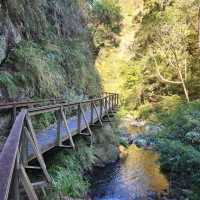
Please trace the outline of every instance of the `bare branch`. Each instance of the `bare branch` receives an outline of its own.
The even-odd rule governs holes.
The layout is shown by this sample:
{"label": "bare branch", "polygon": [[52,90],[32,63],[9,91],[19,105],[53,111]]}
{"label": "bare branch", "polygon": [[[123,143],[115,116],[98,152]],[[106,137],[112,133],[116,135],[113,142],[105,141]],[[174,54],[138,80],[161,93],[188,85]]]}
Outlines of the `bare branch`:
{"label": "bare branch", "polygon": [[180,81],[173,81],[166,79],[161,75],[157,62],[156,58],[153,56],[154,61],[156,66],[156,70],[159,78],[162,82],[174,84],[182,84],[182,82]]}

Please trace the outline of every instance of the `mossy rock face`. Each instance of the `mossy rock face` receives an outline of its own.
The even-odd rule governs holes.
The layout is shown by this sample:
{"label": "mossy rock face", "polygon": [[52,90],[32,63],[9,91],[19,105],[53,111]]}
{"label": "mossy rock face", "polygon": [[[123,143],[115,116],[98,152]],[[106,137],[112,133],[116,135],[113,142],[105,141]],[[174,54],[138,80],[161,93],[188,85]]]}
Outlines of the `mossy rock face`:
{"label": "mossy rock face", "polygon": [[118,137],[118,133],[116,133],[109,123],[105,123],[103,127],[99,129],[96,129],[92,132],[94,132],[94,146],[95,154],[97,158],[94,166],[103,167],[107,164],[115,162],[119,157],[119,151],[118,146],[120,142],[120,137]]}
{"label": "mossy rock face", "polygon": [[7,95],[2,95],[4,99],[21,99],[21,97],[31,98],[35,97],[44,98],[49,98],[63,96],[70,96],[71,91],[75,92],[75,96],[97,96],[100,92],[100,79],[97,71],[94,66],[95,61],[95,57],[93,53],[94,47],[92,36],[87,26],[87,9],[82,10],[87,5],[86,2],[70,0],[48,0],[34,0],[30,1],[20,0],[9,0],[0,3],[0,64],[2,69],[0,73],[0,87],[7,91]]}
{"label": "mossy rock face", "polygon": [[106,166],[108,164],[115,162],[119,157],[119,152],[118,147],[112,144],[110,144],[106,145],[106,146],[102,144],[103,145],[96,145],[95,148],[95,154],[97,158],[96,163],[95,161],[95,166],[102,167]]}

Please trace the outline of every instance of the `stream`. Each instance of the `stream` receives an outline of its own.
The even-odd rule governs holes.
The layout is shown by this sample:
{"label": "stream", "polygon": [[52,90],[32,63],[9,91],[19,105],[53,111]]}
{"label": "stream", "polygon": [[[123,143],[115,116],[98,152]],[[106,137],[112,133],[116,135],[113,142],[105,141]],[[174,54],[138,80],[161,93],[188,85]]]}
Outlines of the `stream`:
{"label": "stream", "polygon": [[[92,181],[91,196],[93,200],[149,200],[160,199],[161,193],[168,190],[169,184],[165,176],[161,173],[159,164],[158,163],[159,155],[155,152],[151,150],[147,150],[139,148],[135,145],[130,145],[120,160],[115,163],[111,164],[104,168],[96,169],[94,172],[94,177]],[[127,129],[130,134],[134,132],[133,128],[128,127]],[[138,132],[134,134],[138,134]]]}

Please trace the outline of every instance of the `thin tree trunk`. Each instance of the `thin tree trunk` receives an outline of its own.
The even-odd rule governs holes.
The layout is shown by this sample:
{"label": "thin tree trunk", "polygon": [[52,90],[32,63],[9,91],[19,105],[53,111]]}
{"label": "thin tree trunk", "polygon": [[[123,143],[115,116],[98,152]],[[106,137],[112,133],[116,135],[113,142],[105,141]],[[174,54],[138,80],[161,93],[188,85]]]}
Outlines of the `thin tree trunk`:
{"label": "thin tree trunk", "polygon": [[198,15],[198,47],[200,50],[200,8],[199,6]]}
{"label": "thin tree trunk", "polygon": [[182,74],[180,70],[178,70],[178,71],[182,84],[186,98],[186,99],[189,104],[190,101],[187,88],[186,87],[185,82],[183,78]]}

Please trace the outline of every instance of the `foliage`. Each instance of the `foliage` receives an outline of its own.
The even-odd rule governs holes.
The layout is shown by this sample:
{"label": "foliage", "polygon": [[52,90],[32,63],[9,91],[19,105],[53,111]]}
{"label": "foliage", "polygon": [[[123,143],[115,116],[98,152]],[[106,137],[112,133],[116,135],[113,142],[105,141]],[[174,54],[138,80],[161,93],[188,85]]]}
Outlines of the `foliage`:
{"label": "foliage", "polygon": [[100,78],[97,71],[94,66],[95,61],[94,46],[91,33],[89,31],[87,18],[89,14],[87,7],[87,3],[83,1],[66,0],[50,1],[42,3],[36,0],[27,3],[23,0],[17,0],[12,3],[5,1],[5,12],[8,13],[9,23],[16,26],[21,34],[21,42],[12,46],[12,50],[9,49],[8,54],[1,66],[1,87],[5,89],[8,93],[5,98],[11,98],[16,99],[25,96],[31,98],[44,98],[64,96],[69,97],[74,92],[76,97],[87,98],[86,96],[95,96],[99,95],[101,88]]}
{"label": "foliage", "polygon": [[[48,162],[49,170],[51,175],[53,179],[53,194],[58,193],[62,196],[68,196],[78,198],[83,198],[88,191],[90,184],[87,176],[83,173],[90,171],[97,160],[96,156],[96,152],[95,145],[101,145],[105,150],[109,143],[110,144],[119,145],[119,134],[115,128],[115,124],[113,129],[108,125],[100,129],[93,129],[94,136],[94,147],[89,147],[87,139],[79,138],[75,141],[75,146],[77,147],[76,151],[68,151],[70,152],[64,151],[55,153]],[[49,198],[52,194],[48,196]]]}
{"label": "foliage", "polygon": [[34,117],[36,118],[33,121],[33,125],[35,129],[40,129],[38,130],[46,128],[55,123],[56,119],[55,114],[53,113],[43,113]]}
{"label": "foliage", "polygon": [[91,169],[92,165],[94,164],[95,160],[94,150],[88,146],[87,145],[86,141],[82,140],[80,140],[75,144],[79,147],[77,151],[71,151],[68,153],[63,151],[58,153],[54,157],[54,161],[51,166],[50,169],[50,173],[53,179],[53,187],[55,192],[58,192],[64,196],[77,197],[84,197],[89,187],[89,183],[87,179],[83,176],[84,171],[87,170]]}
{"label": "foliage", "polygon": [[[199,57],[199,45],[198,36],[199,32],[197,25],[199,22],[199,1],[188,0],[175,1],[169,0],[165,1],[157,0],[145,0],[143,10],[138,12],[138,18],[142,19],[136,22],[135,17],[133,17],[133,22],[134,26],[137,30],[130,48],[132,52],[132,64],[127,65],[123,70],[124,79],[126,80],[123,87],[124,102],[129,109],[137,109],[140,105],[148,103],[154,104],[160,101],[160,97],[165,96],[178,95],[184,100],[187,92],[191,101],[198,98],[199,94]],[[182,87],[184,83],[185,88]]]}
{"label": "foliage", "polygon": [[12,76],[8,73],[6,72],[0,72],[0,87],[2,87],[6,88],[7,91],[9,96],[11,96],[15,94],[17,89],[17,88]]}
{"label": "foliage", "polygon": [[195,199],[195,196],[198,196],[200,193],[199,189],[195,186],[200,184],[200,175],[199,171],[200,159],[199,136],[200,124],[200,101],[195,101],[188,104],[182,104],[178,106],[175,110],[170,112],[169,114],[162,118],[160,118],[160,122],[162,122],[163,128],[161,132],[157,135],[152,136],[154,139],[157,149],[160,153],[160,161],[162,169],[168,172],[170,176],[170,178],[175,179],[180,182],[179,186],[173,186],[175,187],[186,188],[191,190],[193,194],[188,194],[189,199]]}
{"label": "foliage", "polygon": [[122,16],[120,12],[120,7],[117,0],[94,0],[91,2],[92,10],[92,16],[93,14],[92,20],[92,24],[91,28],[94,35],[96,46],[106,46],[110,44],[116,46],[118,45],[118,41],[116,36],[120,33],[121,27]]}
{"label": "foliage", "polygon": [[170,114],[176,110],[178,106],[182,105],[184,103],[182,99],[178,96],[177,95],[174,95],[170,96],[161,96],[158,103],[151,104],[153,103],[148,103],[148,102],[142,105],[137,108],[137,115],[135,115],[139,118],[147,119],[151,121],[162,121],[162,119],[166,119]]}

